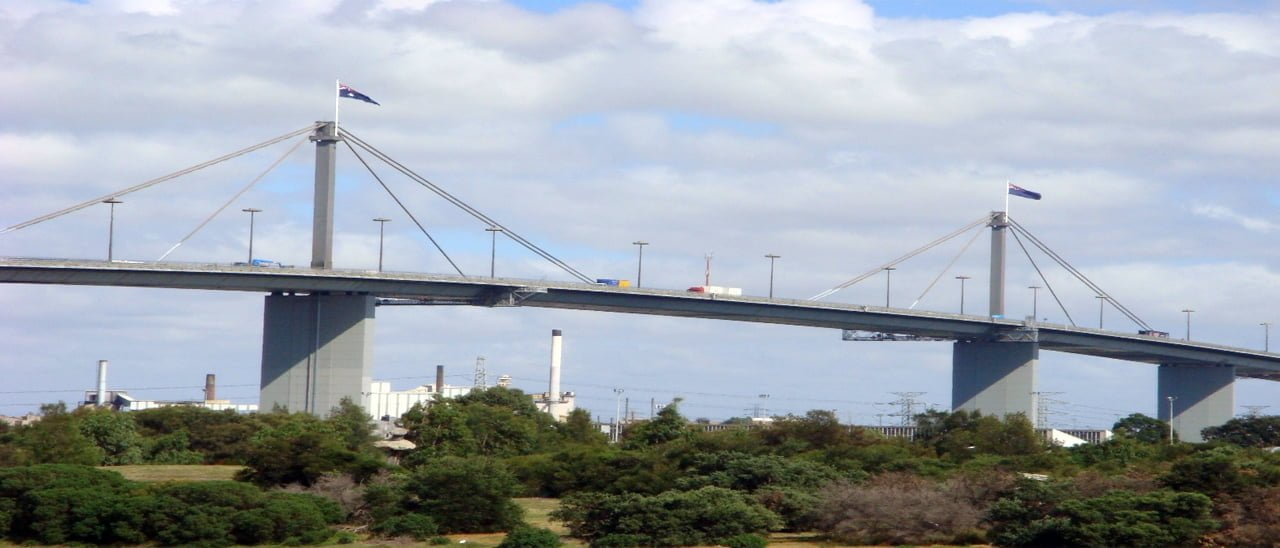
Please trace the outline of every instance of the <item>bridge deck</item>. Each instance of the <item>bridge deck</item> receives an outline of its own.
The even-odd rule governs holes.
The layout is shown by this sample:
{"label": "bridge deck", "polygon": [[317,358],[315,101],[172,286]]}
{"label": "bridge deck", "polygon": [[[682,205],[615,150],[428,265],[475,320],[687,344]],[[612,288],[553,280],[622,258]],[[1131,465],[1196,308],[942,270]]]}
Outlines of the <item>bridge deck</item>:
{"label": "bridge deck", "polygon": [[0,260],[0,283],[145,287],[274,293],[354,293],[443,304],[490,306],[523,306],[631,313],[899,333],[962,340],[994,337],[1039,341],[1042,349],[1156,364],[1167,363],[1236,366],[1237,376],[1280,381],[1280,354],[1219,345],[1052,324],[1029,325],[1021,321],[945,313],[797,300],[698,294],[672,290],[614,287],[589,284],[410,273],[296,268],[269,268],[215,264],[151,263],[6,258]]}

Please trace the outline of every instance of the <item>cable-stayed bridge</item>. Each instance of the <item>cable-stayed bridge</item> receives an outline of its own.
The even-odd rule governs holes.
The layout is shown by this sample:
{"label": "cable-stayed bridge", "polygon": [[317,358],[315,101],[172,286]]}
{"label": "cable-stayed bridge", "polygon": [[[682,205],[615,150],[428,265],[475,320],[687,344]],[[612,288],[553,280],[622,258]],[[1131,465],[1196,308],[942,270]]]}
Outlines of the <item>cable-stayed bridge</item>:
{"label": "cable-stayed bridge", "polygon": [[[1200,429],[1230,420],[1234,406],[1233,384],[1236,377],[1280,380],[1280,354],[1169,338],[1150,331],[1147,325],[1086,278],[1085,283],[1151,335],[1004,319],[1004,235],[1013,232],[1019,246],[1039,242],[999,211],[947,237],[981,226],[991,227],[991,292],[988,314],[969,315],[803,300],[778,299],[603,286],[356,137],[330,123],[320,123],[242,151],[5,229],[11,232],[160,183],[203,167],[304,134],[316,143],[316,188],[313,221],[312,258],[310,268],[265,268],[243,265],[8,258],[0,260],[0,283],[172,288],[266,293],[260,405],[324,413],[345,396],[359,401],[371,379],[371,337],[376,305],[425,305],[524,306],[715,319],[900,334],[953,341],[953,408],[1000,414],[1022,412],[1035,421],[1035,374],[1040,349],[1158,364],[1158,393],[1158,417],[1172,421],[1183,439],[1198,440]],[[392,167],[565,271],[575,282],[552,282],[454,275],[335,270],[332,258],[335,156],[338,143],[344,143],[387,191],[391,193],[357,148]],[[916,254],[919,250],[826,292],[831,293]],[[421,232],[448,258],[424,227]],[[422,228],[406,207],[403,211]]]}

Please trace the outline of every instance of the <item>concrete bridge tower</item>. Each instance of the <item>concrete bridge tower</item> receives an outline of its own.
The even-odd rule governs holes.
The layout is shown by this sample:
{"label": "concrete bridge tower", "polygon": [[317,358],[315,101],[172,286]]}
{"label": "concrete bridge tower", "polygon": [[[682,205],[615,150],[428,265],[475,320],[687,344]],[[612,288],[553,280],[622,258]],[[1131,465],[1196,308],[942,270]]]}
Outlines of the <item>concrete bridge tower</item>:
{"label": "concrete bridge tower", "polygon": [[[265,298],[260,401],[260,409],[269,410],[278,407],[324,416],[345,397],[362,406],[371,382],[372,350],[375,297],[365,294],[336,294],[314,292],[307,294],[274,293]],[[315,193],[311,269],[328,270],[333,268],[333,225],[335,186],[336,147],[340,139],[335,122],[322,122],[310,139],[316,143]]]}

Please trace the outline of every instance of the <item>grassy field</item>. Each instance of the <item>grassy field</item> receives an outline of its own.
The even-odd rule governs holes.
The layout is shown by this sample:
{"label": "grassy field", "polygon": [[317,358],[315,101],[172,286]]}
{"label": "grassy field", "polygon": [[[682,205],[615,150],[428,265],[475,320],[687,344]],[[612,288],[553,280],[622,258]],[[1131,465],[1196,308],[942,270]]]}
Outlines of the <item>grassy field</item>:
{"label": "grassy field", "polygon": [[244,467],[237,465],[121,465],[99,467],[103,469],[118,472],[129,480],[143,482],[162,482],[169,481],[184,482],[201,481],[232,480],[236,472]]}

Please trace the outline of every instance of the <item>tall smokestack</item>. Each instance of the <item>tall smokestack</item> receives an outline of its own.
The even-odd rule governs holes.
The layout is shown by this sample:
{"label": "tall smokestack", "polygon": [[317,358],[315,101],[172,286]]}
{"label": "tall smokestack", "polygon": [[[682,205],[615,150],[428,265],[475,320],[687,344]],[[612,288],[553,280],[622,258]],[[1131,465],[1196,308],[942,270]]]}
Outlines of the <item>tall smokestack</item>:
{"label": "tall smokestack", "polygon": [[443,390],[444,384],[444,365],[436,365],[436,372],[435,391],[440,394]]}
{"label": "tall smokestack", "polygon": [[216,378],[215,374],[206,374],[204,393],[206,402],[216,400]]}
{"label": "tall smokestack", "polygon": [[97,406],[107,406],[107,378],[108,360],[99,360],[98,363],[97,400]]}
{"label": "tall smokestack", "polygon": [[558,329],[552,329],[552,336],[550,374],[550,381],[548,397],[548,401],[560,401],[561,397],[560,386],[561,359],[562,351],[562,332]]}

